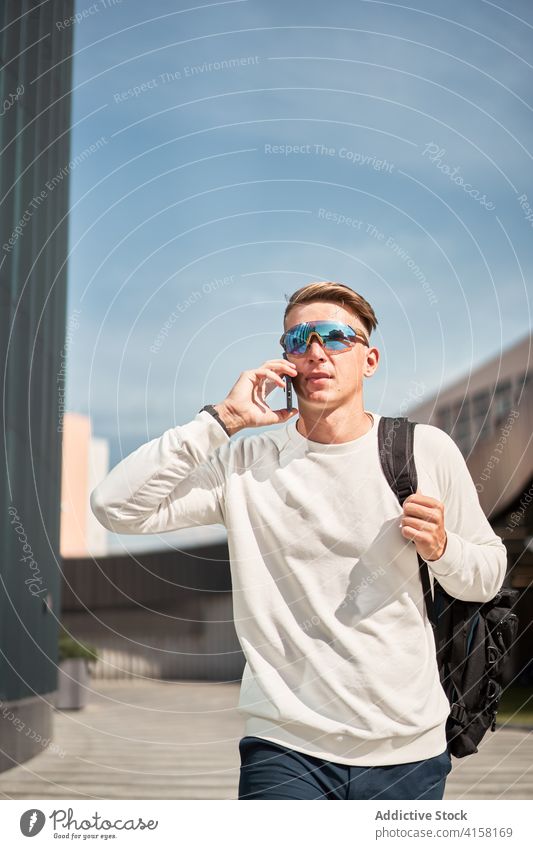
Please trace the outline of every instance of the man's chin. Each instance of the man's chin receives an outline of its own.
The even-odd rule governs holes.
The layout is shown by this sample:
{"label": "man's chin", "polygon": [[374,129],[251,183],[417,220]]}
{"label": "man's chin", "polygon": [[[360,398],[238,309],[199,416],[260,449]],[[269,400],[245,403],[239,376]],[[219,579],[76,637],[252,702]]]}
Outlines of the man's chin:
{"label": "man's chin", "polygon": [[305,410],[305,408],[321,411],[325,413],[329,412],[338,406],[338,398],[333,396],[331,392],[322,390],[322,391],[315,390],[303,396],[298,396],[298,406],[301,411]]}
{"label": "man's chin", "polygon": [[332,386],[312,387],[307,386],[306,389],[305,397],[316,402],[323,400],[329,399],[333,398]]}

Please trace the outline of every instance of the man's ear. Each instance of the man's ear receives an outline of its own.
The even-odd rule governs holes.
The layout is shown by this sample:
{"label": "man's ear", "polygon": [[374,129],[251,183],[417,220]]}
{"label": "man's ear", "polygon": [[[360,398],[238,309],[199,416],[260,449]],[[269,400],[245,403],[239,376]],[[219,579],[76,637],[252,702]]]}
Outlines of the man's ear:
{"label": "man's ear", "polygon": [[363,377],[372,377],[378,366],[379,360],[379,352],[377,348],[372,347],[368,349],[365,359],[365,364],[363,370]]}

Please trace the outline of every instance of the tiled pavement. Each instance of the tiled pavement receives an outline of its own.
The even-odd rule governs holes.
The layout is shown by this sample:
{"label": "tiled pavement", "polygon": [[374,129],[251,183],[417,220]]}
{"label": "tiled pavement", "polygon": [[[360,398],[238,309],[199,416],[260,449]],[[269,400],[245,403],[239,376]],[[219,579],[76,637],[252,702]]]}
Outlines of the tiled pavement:
{"label": "tiled pavement", "polygon": [[[0,799],[236,799],[239,770],[238,740],[243,735],[244,717],[236,711],[239,685],[171,681],[98,681],[93,681],[89,705],[81,711],[57,711],[55,715],[55,751],[47,750],[26,763],[0,774]],[[447,782],[445,799],[533,799],[533,734],[524,730],[502,728],[486,735],[475,755],[462,759],[452,759],[453,768]]]}

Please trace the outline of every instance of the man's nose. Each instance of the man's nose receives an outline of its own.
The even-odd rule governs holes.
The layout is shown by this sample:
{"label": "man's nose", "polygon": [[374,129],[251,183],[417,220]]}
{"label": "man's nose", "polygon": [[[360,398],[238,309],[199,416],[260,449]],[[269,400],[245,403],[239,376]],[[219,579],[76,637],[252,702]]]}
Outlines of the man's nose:
{"label": "man's nose", "polygon": [[310,342],[307,348],[306,352],[307,356],[313,359],[316,358],[323,360],[325,359],[325,350],[323,345],[314,337]]}

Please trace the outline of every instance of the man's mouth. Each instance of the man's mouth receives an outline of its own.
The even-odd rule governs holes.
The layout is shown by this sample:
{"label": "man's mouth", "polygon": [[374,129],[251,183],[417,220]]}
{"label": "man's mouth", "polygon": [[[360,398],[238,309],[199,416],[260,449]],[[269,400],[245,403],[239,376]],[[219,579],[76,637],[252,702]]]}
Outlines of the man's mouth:
{"label": "man's mouth", "polygon": [[310,374],[306,379],[308,382],[313,383],[331,379],[331,375],[321,374]]}

